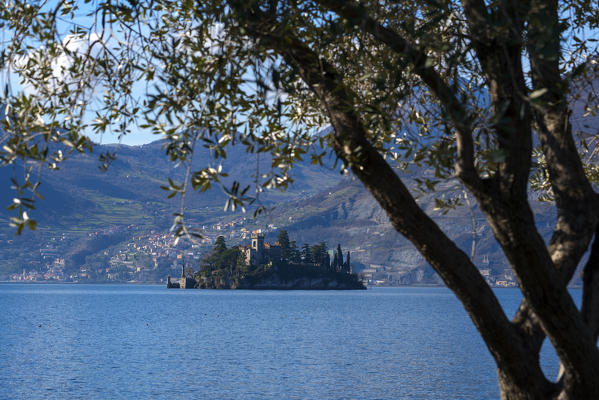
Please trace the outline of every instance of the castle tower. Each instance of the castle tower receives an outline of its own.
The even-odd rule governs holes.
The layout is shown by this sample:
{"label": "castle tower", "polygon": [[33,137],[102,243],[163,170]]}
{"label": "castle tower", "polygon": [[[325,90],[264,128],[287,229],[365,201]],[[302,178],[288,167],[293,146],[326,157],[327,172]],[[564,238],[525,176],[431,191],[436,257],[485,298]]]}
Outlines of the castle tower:
{"label": "castle tower", "polygon": [[252,243],[251,247],[255,250],[258,252],[256,253],[262,254],[264,250],[264,234],[260,233],[254,233],[251,235]]}
{"label": "castle tower", "polygon": [[255,258],[250,260],[251,265],[254,261],[257,265],[264,261],[264,234],[260,233],[253,233],[251,236],[251,248],[255,253]]}

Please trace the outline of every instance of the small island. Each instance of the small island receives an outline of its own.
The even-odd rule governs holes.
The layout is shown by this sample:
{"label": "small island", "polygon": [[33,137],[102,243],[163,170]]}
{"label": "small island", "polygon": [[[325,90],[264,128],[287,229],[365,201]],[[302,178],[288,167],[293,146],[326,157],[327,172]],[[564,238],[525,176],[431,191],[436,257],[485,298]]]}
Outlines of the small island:
{"label": "small island", "polygon": [[303,244],[301,250],[297,248],[295,241],[290,241],[286,230],[280,230],[276,243],[265,243],[263,233],[252,233],[250,246],[227,247],[224,237],[219,236],[210,252],[201,259],[199,271],[194,271],[183,263],[181,277],[178,282],[172,282],[170,276],[167,279],[167,288],[243,289],[266,290],[363,290],[367,288],[356,274],[352,272],[349,250],[344,258],[340,244],[333,252],[332,262],[330,253],[325,242],[314,245]]}

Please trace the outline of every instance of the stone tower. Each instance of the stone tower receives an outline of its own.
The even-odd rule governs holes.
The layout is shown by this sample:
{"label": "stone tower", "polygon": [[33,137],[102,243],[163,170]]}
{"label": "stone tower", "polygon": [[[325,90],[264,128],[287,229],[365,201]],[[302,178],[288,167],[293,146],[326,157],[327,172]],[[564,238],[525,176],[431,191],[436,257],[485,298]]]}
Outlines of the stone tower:
{"label": "stone tower", "polygon": [[262,254],[264,250],[264,234],[260,233],[255,233],[251,235],[252,242],[252,246],[250,246],[260,254]]}
{"label": "stone tower", "polygon": [[252,258],[250,256],[250,264],[261,264],[264,260],[264,234],[260,233],[253,233],[251,236],[251,252],[254,253]]}

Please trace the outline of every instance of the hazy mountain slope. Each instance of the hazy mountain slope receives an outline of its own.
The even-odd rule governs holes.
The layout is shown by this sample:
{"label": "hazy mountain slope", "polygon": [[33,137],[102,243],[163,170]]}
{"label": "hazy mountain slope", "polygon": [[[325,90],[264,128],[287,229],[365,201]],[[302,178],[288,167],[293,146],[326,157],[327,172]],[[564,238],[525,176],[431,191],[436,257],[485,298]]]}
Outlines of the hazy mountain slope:
{"label": "hazy mountain slope", "polygon": [[[185,172],[182,167],[176,167],[165,157],[162,140],[147,145],[139,146],[118,146],[117,158],[106,172],[99,171],[98,155],[108,150],[115,150],[115,146],[97,146],[93,154],[83,154],[75,155],[62,165],[60,171],[43,171],[40,191],[46,200],[37,202],[35,211],[31,212],[39,221],[41,226],[55,226],[66,227],[84,222],[79,219],[83,215],[100,223],[141,223],[140,217],[154,215],[157,210],[169,215],[177,209],[180,200],[166,200],[167,193],[159,187],[167,183],[167,178],[181,179]],[[315,194],[323,188],[336,184],[340,178],[336,172],[324,168],[314,169],[307,162],[298,164],[291,173],[296,182],[283,196],[288,199]],[[256,170],[256,155],[246,153],[242,147],[232,147],[226,160],[221,160],[224,169],[231,176],[224,182],[229,185],[235,178],[245,185],[254,182]],[[221,209],[226,198],[221,188],[215,187],[200,196],[193,194],[187,197],[186,204],[191,213],[198,209],[212,208]],[[5,189],[0,192],[0,205],[9,205],[15,195],[9,188],[14,168],[0,168],[0,183]],[[198,166],[217,165],[217,161],[212,159],[208,150],[203,149],[195,154],[194,165]],[[275,201],[283,195],[277,192],[263,194],[261,200],[266,203]],[[270,170],[270,160],[263,155],[258,171]],[[6,217],[7,213],[2,206],[0,216]],[[160,216],[153,224],[163,220]]]}
{"label": "hazy mountain slope", "polygon": [[[90,241],[96,240],[89,233],[102,231],[111,240],[125,240],[136,232],[153,230],[166,232],[172,221],[172,213],[178,210],[178,200],[167,200],[167,193],[159,188],[170,177],[178,178],[185,172],[168,161],[161,141],[141,146],[119,146],[116,158],[106,173],[98,170],[98,153],[114,150],[114,146],[98,146],[95,153],[74,156],[57,172],[44,171],[41,191],[46,200],[38,202],[33,213],[40,223],[37,231],[10,242],[13,232],[6,224],[7,212],[0,207],[0,261],[11,260],[11,265],[31,252],[35,252],[51,238],[67,232],[78,251],[67,255],[75,262],[98,250]],[[270,192],[261,194],[261,200],[273,210],[260,217],[252,226],[262,229],[269,224],[289,230],[291,238],[299,244],[326,241],[331,249],[339,243],[351,252],[355,266],[365,268],[374,266],[379,277],[395,283],[438,282],[437,278],[411,244],[392,228],[386,215],[360,183],[329,168],[317,167],[304,162],[293,167],[294,183],[287,192]],[[471,250],[473,226],[469,207],[462,206],[443,215],[434,209],[434,199],[440,195],[453,196],[463,193],[454,181],[439,185],[437,193],[421,196],[418,201],[440,226],[469,255]],[[218,187],[202,195],[191,194],[187,199],[187,212],[193,222],[200,225],[238,218],[238,214],[223,213],[225,196]],[[476,266],[502,271],[507,263],[481,213],[474,207],[476,218]],[[249,184],[255,179],[256,170],[267,171],[271,163],[264,155],[258,165],[256,155],[248,154],[241,148],[232,148],[222,166],[231,176]],[[551,207],[530,198],[543,237],[548,238],[555,219]],[[413,178],[432,174],[424,169],[412,168],[411,172],[400,172],[405,182],[413,191]],[[208,151],[197,154],[194,164],[199,166],[216,165]],[[0,183],[7,189],[14,169],[0,167]],[[0,192],[0,204],[9,205],[15,195],[9,189]],[[266,239],[274,240],[277,232],[272,230]]]}
{"label": "hazy mountain slope", "polygon": [[[92,243],[101,233],[111,245],[116,240],[129,240],[133,235],[152,231],[167,232],[173,220],[172,214],[179,211],[180,198],[167,199],[167,193],[159,187],[167,183],[167,178],[180,179],[186,171],[168,161],[163,148],[163,140],[142,146],[97,146],[93,154],[76,154],[62,164],[60,171],[42,171],[42,184],[39,189],[45,200],[36,201],[36,208],[28,213],[39,221],[35,232],[26,232],[22,237],[14,237],[14,229],[8,226],[8,217],[15,215],[6,209],[15,195],[10,182],[12,176],[22,179],[23,173],[22,166],[0,168],[0,184],[4,188],[0,192],[0,275],[39,265],[28,261],[44,247],[73,248],[77,250],[60,252],[67,258],[66,263],[75,269],[77,263],[99,249]],[[275,191],[261,194],[261,202],[270,206],[282,198],[286,200],[303,198],[317,193],[324,188],[337,184],[341,178],[337,172],[324,168],[314,168],[308,161],[294,166],[292,173],[295,183],[287,192]],[[193,165],[202,166],[223,164],[223,170],[231,175],[225,182],[230,185],[235,178],[245,184],[251,184],[255,179],[256,170],[261,173],[270,169],[271,160],[262,154],[258,164],[256,155],[246,153],[242,147],[231,147],[225,160],[213,160],[208,150],[197,151]],[[223,212],[226,197],[218,186],[200,195],[191,192],[186,199],[186,212],[192,222],[199,225],[216,223],[232,214]],[[117,158],[106,172],[99,171],[98,157],[102,152],[117,150]],[[60,238],[64,238],[69,245],[55,244]]]}
{"label": "hazy mountain slope", "polygon": [[[359,183],[348,178],[342,184],[307,199],[279,204],[270,217],[276,226],[285,226],[299,245],[324,240],[332,248],[339,243],[352,251],[352,260],[362,263],[367,267],[371,265],[382,271],[382,276],[397,283],[420,282],[427,283],[438,282],[438,278],[431,273],[426,262],[409,242],[394,230],[385,214],[372,197]],[[441,195],[454,196],[462,193],[460,188],[456,189],[455,181],[440,185],[438,192],[419,197],[418,202],[458,246],[470,255],[473,238],[473,230],[476,229],[475,264],[480,268],[489,268],[499,272],[507,268],[507,262],[482,214],[475,205],[473,209],[477,225],[473,227],[471,209],[465,205],[450,211],[445,215],[434,209],[434,198]],[[550,237],[555,218],[553,209],[548,205],[531,198],[531,204],[536,215],[537,224],[544,238]],[[406,181],[413,190],[411,174],[407,174]],[[418,174],[426,174],[426,171],[418,171]]]}
{"label": "hazy mountain slope", "polygon": [[[161,141],[146,145],[134,147],[122,146],[118,149],[118,157],[106,172],[99,172],[96,154],[77,155],[67,162],[59,172],[44,172],[41,191],[46,200],[38,202],[34,215],[40,220],[40,229],[6,246],[6,241],[0,241],[0,256],[4,259],[18,257],[31,251],[37,251],[46,238],[66,232],[75,238],[75,251],[67,254],[73,261],[82,260],[92,251],[99,251],[87,234],[108,228],[135,225],[136,229],[166,231],[172,221],[171,213],[177,210],[178,202],[166,200],[166,193],[158,187],[170,176],[181,174],[164,156]],[[273,210],[257,219],[255,227],[272,224],[280,228],[286,228],[298,245],[326,241],[331,249],[339,243],[351,252],[355,266],[365,268],[374,265],[384,279],[397,283],[438,282],[438,278],[427,268],[427,264],[409,242],[393,229],[385,214],[367,191],[359,183],[332,170],[303,163],[294,167],[295,184],[286,192],[267,193],[262,198]],[[434,198],[441,195],[454,196],[462,192],[454,181],[439,186],[439,192],[419,197],[419,203],[463,250],[470,254],[473,227],[470,209],[465,205],[443,215],[434,209]],[[204,224],[235,217],[223,211],[224,197],[218,188],[201,195],[190,194],[187,202],[188,212],[195,223]],[[475,263],[480,267],[489,267],[502,271],[507,264],[481,213],[474,207],[476,218],[476,252]],[[241,149],[233,149],[222,165],[233,176],[251,183],[256,167],[256,158]],[[549,237],[554,219],[551,208],[531,199],[543,237]],[[402,172],[405,181],[413,190],[413,177],[431,174],[427,170],[413,168],[411,172]],[[0,182],[7,186],[13,170],[0,168]],[[197,158],[198,165],[206,165],[214,162],[206,152]],[[3,204],[9,204],[14,194],[9,191],[3,191],[0,198]],[[105,235],[126,240],[129,236],[119,230]],[[4,223],[0,228],[6,238],[11,236],[11,229]],[[262,160],[260,168],[268,168],[268,163]],[[273,240],[277,232],[271,232],[268,239]],[[106,151],[107,147],[98,147],[98,151]]]}

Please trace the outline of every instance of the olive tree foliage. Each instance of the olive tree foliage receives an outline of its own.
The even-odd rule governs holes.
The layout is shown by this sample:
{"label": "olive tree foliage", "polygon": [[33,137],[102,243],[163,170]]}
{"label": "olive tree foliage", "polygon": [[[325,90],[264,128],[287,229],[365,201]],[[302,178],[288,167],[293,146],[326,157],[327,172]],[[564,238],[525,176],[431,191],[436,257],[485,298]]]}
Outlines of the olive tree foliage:
{"label": "olive tree foliage", "polygon": [[[221,185],[225,172],[215,165],[196,170],[190,167],[197,146],[209,147],[217,160],[226,157],[229,144],[244,145],[248,152],[270,154],[272,169],[258,173],[254,187],[225,186],[229,207],[241,207],[259,198],[261,190],[288,187],[293,164],[308,158],[318,165],[330,153],[372,193],[397,231],[409,239],[461,301],[496,361],[501,394],[504,399],[599,398],[599,240],[590,245],[598,229],[599,215],[593,183],[596,179],[596,132],[571,127],[571,104],[582,104],[586,116],[596,113],[597,34],[599,15],[598,5],[587,1],[425,0],[385,2],[330,0],[128,1],[34,3],[9,0],[0,12],[3,31],[2,67],[24,90],[5,89],[2,101],[4,107],[1,162],[5,165],[20,161],[26,173],[15,177],[14,225],[20,230],[31,223],[27,213],[38,190],[39,170],[54,169],[72,152],[92,151],[92,136],[109,130],[123,136],[137,129],[148,129],[166,138],[165,155],[188,170],[184,181],[169,180],[169,197]],[[413,164],[429,167],[435,174],[419,178],[419,189],[433,192],[438,182],[457,178],[483,212],[519,283],[524,298],[515,316],[509,319],[468,255],[461,251],[420,208],[401,178],[403,169]],[[556,208],[557,221],[549,244],[538,233],[527,197],[532,186]],[[560,377],[546,377],[539,365],[539,350],[548,337],[561,360]],[[565,288],[588,248],[591,256],[584,267],[582,308],[578,308]],[[176,218],[175,234],[187,234],[183,211]],[[105,168],[116,155],[109,152],[99,156]],[[457,201],[438,199],[438,207],[455,206]]]}

